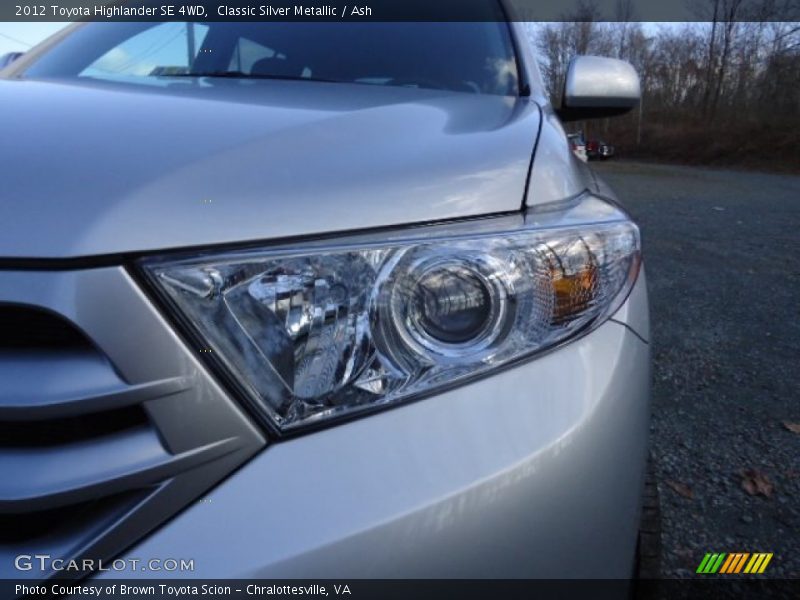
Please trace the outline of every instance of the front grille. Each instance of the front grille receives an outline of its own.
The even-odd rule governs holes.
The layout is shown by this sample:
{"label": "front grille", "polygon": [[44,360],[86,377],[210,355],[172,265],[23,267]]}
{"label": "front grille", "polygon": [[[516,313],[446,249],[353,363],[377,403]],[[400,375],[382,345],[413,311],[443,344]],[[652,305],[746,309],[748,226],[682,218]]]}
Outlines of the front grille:
{"label": "front grille", "polygon": [[0,569],[0,578],[46,579],[56,572],[14,571],[14,555],[39,553],[66,560],[110,559],[185,506],[253,454],[265,441],[233,402],[222,393],[189,350],[184,347],[121,267],[71,272],[0,272]]}
{"label": "front grille", "polygon": [[[53,538],[70,539],[80,539],[79,532],[89,524],[94,524],[104,516],[118,514],[120,509],[129,508],[146,494],[147,490],[137,493],[125,493],[49,510],[20,514],[0,515],[0,546],[28,548],[30,551],[37,547],[52,547]],[[34,552],[26,551],[29,555]]]}
{"label": "front grille", "polygon": [[142,405],[119,408],[86,415],[42,420],[22,421],[0,421],[0,446],[11,448],[30,448],[40,446],[54,446],[91,440],[98,437],[111,435],[131,429],[148,426],[148,418]]}
{"label": "front grille", "polygon": [[67,348],[90,348],[91,344],[87,338],[75,327],[59,316],[34,307],[15,305],[6,305],[0,304],[0,350],[6,349]]}

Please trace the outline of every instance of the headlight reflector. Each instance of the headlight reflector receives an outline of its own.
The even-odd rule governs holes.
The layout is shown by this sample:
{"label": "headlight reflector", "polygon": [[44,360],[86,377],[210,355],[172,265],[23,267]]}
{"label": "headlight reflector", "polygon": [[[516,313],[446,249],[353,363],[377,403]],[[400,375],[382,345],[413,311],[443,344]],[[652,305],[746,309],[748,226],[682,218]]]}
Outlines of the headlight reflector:
{"label": "headlight reflector", "polygon": [[153,259],[142,262],[147,277],[186,321],[236,383],[252,406],[280,429],[287,430],[397,402],[469,379],[566,341],[600,324],[622,304],[638,274],[640,250],[638,229],[621,211],[597,198],[585,196],[569,206],[547,212],[418,229],[380,236],[364,235],[328,242],[173,259]]}

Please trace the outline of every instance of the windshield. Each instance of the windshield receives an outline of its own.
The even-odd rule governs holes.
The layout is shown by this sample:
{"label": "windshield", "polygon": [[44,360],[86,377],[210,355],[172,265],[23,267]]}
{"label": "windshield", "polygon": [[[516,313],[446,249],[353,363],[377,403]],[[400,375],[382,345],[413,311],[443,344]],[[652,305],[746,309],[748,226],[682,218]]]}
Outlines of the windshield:
{"label": "windshield", "polygon": [[86,23],[31,65],[23,75],[30,78],[82,78],[119,81],[145,85],[164,85],[176,79],[219,77],[249,79],[295,79],[415,87],[500,95],[516,95],[518,71],[508,25],[503,22],[451,23],[310,23],[236,22],[202,23],[177,22],[143,23]]}

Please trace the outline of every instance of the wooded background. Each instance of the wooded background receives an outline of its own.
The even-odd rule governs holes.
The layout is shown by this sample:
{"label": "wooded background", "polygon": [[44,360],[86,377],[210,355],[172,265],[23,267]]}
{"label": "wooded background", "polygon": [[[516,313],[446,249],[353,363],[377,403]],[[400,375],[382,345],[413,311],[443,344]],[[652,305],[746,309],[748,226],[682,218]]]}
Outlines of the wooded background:
{"label": "wooded background", "polygon": [[599,22],[597,6],[592,0],[582,0],[573,14],[564,16],[564,22],[529,24],[529,33],[538,53],[539,62],[553,105],[559,104],[568,62],[573,56],[587,54],[622,58],[632,63],[640,75],[643,96],[641,106],[624,117],[566,124],[569,131],[583,130],[587,139],[600,138],[617,147],[618,155],[705,165],[733,165],[800,171],[800,18],[793,21],[774,21],[785,17],[787,5],[779,0],[700,0],[692,5],[698,22],[653,24],[637,22],[632,0],[617,0],[615,22]]}

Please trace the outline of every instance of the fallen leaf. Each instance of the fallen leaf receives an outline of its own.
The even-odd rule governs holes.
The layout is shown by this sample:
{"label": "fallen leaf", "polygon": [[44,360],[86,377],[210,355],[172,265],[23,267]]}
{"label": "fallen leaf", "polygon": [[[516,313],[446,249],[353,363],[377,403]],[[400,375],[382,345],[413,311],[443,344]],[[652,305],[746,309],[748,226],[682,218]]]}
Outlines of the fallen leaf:
{"label": "fallen leaf", "polygon": [[750,495],[762,495],[766,497],[771,497],[774,487],[765,474],[755,469],[745,469],[740,472],[742,479],[742,488]]}
{"label": "fallen leaf", "polygon": [[800,434],[800,423],[785,421],[782,422],[786,429],[794,433]]}
{"label": "fallen leaf", "polygon": [[674,491],[685,498],[689,499],[693,499],[693,492],[691,488],[687,485],[683,483],[671,480],[667,480],[666,484]]}

